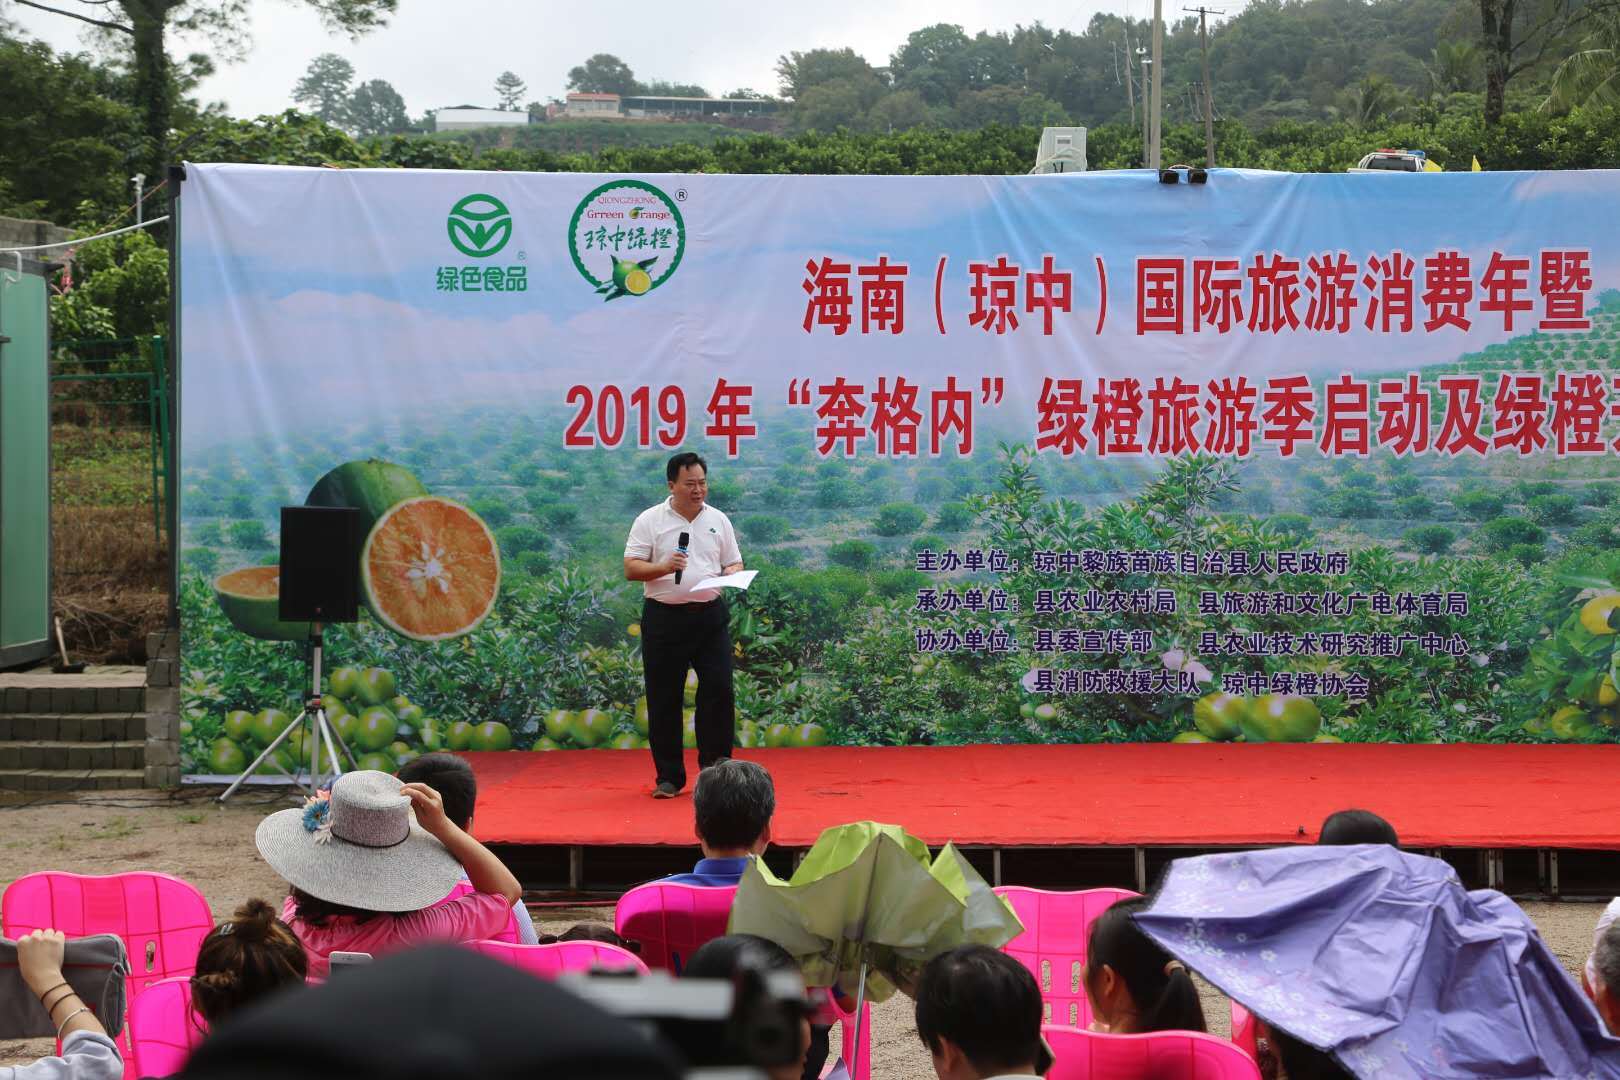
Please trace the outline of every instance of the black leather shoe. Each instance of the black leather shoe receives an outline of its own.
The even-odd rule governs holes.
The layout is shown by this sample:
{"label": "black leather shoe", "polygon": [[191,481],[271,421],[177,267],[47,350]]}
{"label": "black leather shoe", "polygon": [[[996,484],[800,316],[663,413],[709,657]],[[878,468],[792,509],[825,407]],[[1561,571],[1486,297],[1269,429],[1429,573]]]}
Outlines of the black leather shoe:
{"label": "black leather shoe", "polygon": [[677,796],[680,789],[670,782],[664,781],[660,781],[651,795],[656,799],[669,799]]}

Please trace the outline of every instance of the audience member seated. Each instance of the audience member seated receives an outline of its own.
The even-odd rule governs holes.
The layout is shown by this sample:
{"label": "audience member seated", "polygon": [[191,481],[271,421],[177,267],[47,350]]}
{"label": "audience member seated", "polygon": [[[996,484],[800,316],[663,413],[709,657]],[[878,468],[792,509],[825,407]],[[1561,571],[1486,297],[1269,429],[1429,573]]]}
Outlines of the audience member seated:
{"label": "audience member seated", "polygon": [[1018,960],[988,946],[967,945],[943,952],[927,962],[915,986],[915,1020],[918,1034],[930,1054],[936,1075],[942,1080],[984,1080],[1001,1077],[1044,1075],[1053,1061],[1039,1033],[1044,1010],[1039,987],[1031,973]]}
{"label": "audience member seated", "polygon": [[48,1013],[60,1043],[60,1054],[20,1066],[0,1069],[0,1076],[7,1080],[119,1080],[125,1071],[118,1047],[84,1002],[67,983],[62,973],[66,937],[56,930],[35,930],[17,941],[18,966],[23,980]]}
{"label": "audience member seated", "polygon": [[1376,843],[1399,847],[1399,839],[1395,829],[1390,823],[1378,815],[1366,810],[1356,809],[1347,809],[1330,814],[1324,821],[1319,834],[1318,845],[1341,846]]}
{"label": "audience member seated", "polygon": [[1187,969],[1133,924],[1132,916],[1147,906],[1148,900],[1139,897],[1116,901],[1091,926],[1082,979],[1094,1018],[1092,1030],[1122,1034],[1139,1034],[1168,1030],[1207,1031],[1197,990]]}
{"label": "audience member seated", "polygon": [[757,763],[736,759],[721,759],[700,772],[693,793],[695,832],[704,856],[690,873],[671,876],[667,881],[704,886],[737,885],[750,860],[762,854],[770,843],[770,824],[775,808],[774,787],[769,773]]}
{"label": "audience member seated", "polygon": [[430,947],[407,950],[343,972],[325,984],[274,998],[234,1019],[201,1044],[180,1075],[198,1080],[298,1080],[333,1076],[345,1080],[674,1080],[682,1074],[675,1053],[639,1022],[617,1017],[557,985],[465,948]]}
{"label": "audience member seated", "polygon": [[538,937],[538,944],[553,944],[572,941],[590,941],[617,946],[635,954],[640,954],[641,943],[621,938],[612,926],[601,922],[587,921],[574,924],[560,935],[544,934]]}
{"label": "audience member seated", "polygon": [[[401,782],[422,784],[438,792],[443,802],[446,816],[459,828],[470,834],[477,795],[477,783],[474,771],[465,759],[449,753],[437,752],[423,755],[401,766],[395,774]],[[521,943],[534,944],[538,942],[538,936],[526,904],[521,899],[512,907]]]}
{"label": "audience member seated", "polygon": [[[766,970],[799,972],[798,965],[784,948],[776,943],[757,935],[735,934],[710,940],[692,954],[681,973],[682,979],[734,979],[746,966]],[[795,1064],[768,1070],[769,1080],[799,1080],[803,1077],[819,1075],[820,1065],[826,1055],[826,1043],[821,1046],[821,1060],[810,1064],[807,1060],[811,1052],[812,1032],[808,1011],[801,1024],[799,1057]],[[726,758],[700,773],[698,788],[702,786],[704,776],[725,764],[747,764]],[[732,1064],[746,1064],[748,1059],[739,1048]]]}
{"label": "audience member seated", "polygon": [[1300,1041],[1275,1028],[1270,1028],[1256,1018],[1256,1029],[1259,1058],[1258,1064],[1263,1080],[1354,1080],[1354,1076],[1327,1053]]}
{"label": "audience member seated", "polygon": [[211,931],[199,948],[195,974],[191,978],[193,1009],[211,1032],[240,1009],[285,988],[303,985],[309,968],[304,948],[292,929],[275,916],[273,905],[261,899],[252,899],[236,909],[234,916]]}
{"label": "audience member seated", "polygon": [[1620,914],[1620,898],[1614,898],[1606,907],[1599,917],[1594,930],[1594,945],[1582,968],[1582,986],[1589,997],[1595,998],[1596,973],[1595,958],[1598,944],[1603,938],[1606,932]]}
{"label": "audience member seated", "polygon": [[1599,935],[1587,972],[1591,996],[1610,1034],[1620,1037],[1620,924],[1611,920]]}
{"label": "audience member seated", "polygon": [[[292,886],[283,916],[305,947],[311,978],[327,978],[331,952],[352,951],[378,955],[428,942],[460,942],[491,937],[505,927],[520,893],[519,883],[495,855],[447,818],[439,793],[422,784],[405,784],[381,771],[347,772],[303,808],[275,812],[259,824],[255,840],[261,856]],[[465,873],[475,892],[441,903]]]}

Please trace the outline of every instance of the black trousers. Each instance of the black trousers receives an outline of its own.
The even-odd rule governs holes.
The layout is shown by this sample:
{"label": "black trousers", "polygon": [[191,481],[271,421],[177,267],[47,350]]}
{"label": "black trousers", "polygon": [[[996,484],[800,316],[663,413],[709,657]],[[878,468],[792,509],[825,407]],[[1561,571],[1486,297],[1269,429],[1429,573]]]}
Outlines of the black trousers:
{"label": "black trousers", "polygon": [[641,621],[645,692],[648,704],[649,741],[658,780],[683,788],[686,780],[683,746],[683,693],[688,670],[695,670],[698,681],[694,721],[700,769],[732,754],[735,716],[728,606],[719,600],[706,604],[665,605],[646,598]]}

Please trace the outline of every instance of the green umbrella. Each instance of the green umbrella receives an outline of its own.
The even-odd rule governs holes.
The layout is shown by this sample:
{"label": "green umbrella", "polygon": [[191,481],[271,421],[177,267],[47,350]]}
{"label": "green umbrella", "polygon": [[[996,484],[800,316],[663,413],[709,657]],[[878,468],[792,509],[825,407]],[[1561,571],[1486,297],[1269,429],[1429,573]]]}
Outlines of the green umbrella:
{"label": "green umbrella", "polygon": [[866,998],[882,1002],[898,988],[911,988],[927,959],[952,947],[973,942],[999,948],[1024,930],[1018,917],[951,844],[932,859],[926,845],[897,826],[862,821],[825,830],[787,882],[777,878],[761,860],[752,860],[741,880],[732,909],[729,931],[759,935],[780,944],[797,959],[809,987],[834,987],[857,997],[857,1015]]}

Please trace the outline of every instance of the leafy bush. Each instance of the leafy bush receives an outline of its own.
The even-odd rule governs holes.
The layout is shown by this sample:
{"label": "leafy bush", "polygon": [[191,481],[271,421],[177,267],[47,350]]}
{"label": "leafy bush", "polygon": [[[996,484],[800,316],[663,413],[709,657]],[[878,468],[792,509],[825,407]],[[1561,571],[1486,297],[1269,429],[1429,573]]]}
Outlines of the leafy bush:
{"label": "leafy bush", "polygon": [[549,537],[541,530],[533,526],[520,524],[505,526],[496,530],[496,536],[503,557],[515,557],[524,553],[542,551],[549,546]]}
{"label": "leafy bush", "polygon": [[271,546],[262,521],[254,519],[232,522],[227,530],[231,544],[235,547],[244,550],[260,550]]}
{"label": "leafy bush", "polygon": [[1409,496],[1418,493],[1424,485],[1421,478],[1410,473],[1404,472],[1391,477],[1389,484],[1390,491],[1398,497]]}
{"label": "leafy bush", "polygon": [[1498,517],[1502,513],[1507,501],[1500,495],[1490,491],[1474,490],[1455,495],[1452,500],[1453,505],[1457,511],[1465,517],[1475,521],[1486,522]]}
{"label": "leafy bush", "polygon": [[510,505],[502,500],[485,498],[474,501],[471,508],[494,530],[510,523],[513,519],[514,513]]}
{"label": "leafy bush", "polygon": [[1348,518],[1363,519],[1377,517],[1380,511],[1380,504],[1377,494],[1362,487],[1345,487],[1336,493],[1332,501],[1333,508],[1336,516]]}
{"label": "leafy bush", "polygon": [[254,506],[252,497],[244,492],[234,492],[227,497],[226,505],[228,514],[233,517],[246,518],[254,513]]}
{"label": "leafy bush", "polygon": [[1541,497],[1557,494],[1559,490],[1558,484],[1548,481],[1540,481],[1520,480],[1513,486],[1519,499],[1527,504],[1532,500]]}
{"label": "leafy bush", "polygon": [[1506,517],[1490,521],[1484,525],[1480,532],[1484,546],[1489,551],[1505,553],[1516,545],[1524,544],[1541,545],[1547,536],[1545,530],[1531,521],[1517,517]]}
{"label": "leafy bush", "polygon": [[207,521],[196,527],[191,533],[189,539],[194,543],[201,546],[221,546],[224,542],[224,537],[219,521]]}
{"label": "leafy bush", "polygon": [[1573,522],[1577,516],[1576,501],[1572,496],[1561,494],[1540,494],[1529,498],[1526,503],[1526,510],[1535,521],[1549,525],[1567,524]]}
{"label": "leafy bush", "polygon": [[516,558],[515,562],[519,572],[532,576],[542,576],[546,574],[552,569],[553,563],[550,554],[542,550],[531,549],[521,552]]}
{"label": "leafy bush", "polygon": [[740,521],[741,530],[746,538],[755,543],[762,544],[775,543],[789,536],[790,522],[786,518],[775,515],[749,515]]}
{"label": "leafy bush", "polygon": [[555,503],[545,506],[538,514],[548,527],[557,531],[567,530],[577,522],[579,515],[579,507],[573,503]]}
{"label": "leafy bush", "polygon": [[1311,519],[1307,515],[1296,513],[1284,513],[1272,516],[1267,523],[1271,528],[1292,541],[1302,543],[1308,541],[1314,536],[1315,532]]}
{"label": "leafy bush", "polygon": [[918,589],[927,586],[931,580],[930,575],[908,568],[879,571],[872,575],[872,592],[885,599],[894,599],[906,597],[914,597]]}
{"label": "leafy bush", "polygon": [[851,539],[834,544],[828,549],[827,556],[830,563],[855,570],[865,570],[870,568],[876,560],[878,553],[877,547],[869,542],[857,539]]}
{"label": "leafy bush", "polygon": [[926,521],[926,512],[920,507],[914,504],[901,502],[890,502],[879,508],[873,524],[874,531],[879,535],[887,537],[903,536],[912,533]]}
{"label": "leafy bush", "polygon": [[1449,550],[1456,539],[1456,534],[1449,528],[1438,524],[1413,528],[1406,531],[1403,538],[1409,548],[1427,554],[1442,554]]}
{"label": "leafy bush", "polygon": [[1507,551],[1507,556],[1515,562],[1526,567],[1532,566],[1544,560],[1546,556],[1543,546],[1538,543],[1518,543],[1510,546]]}
{"label": "leafy bush", "polygon": [[957,533],[966,530],[973,524],[974,516],[972,512],[964,503],[954,501],[941,504],[932,527],[944,533]]}
{"label": "leafy bush", "polygon": [[822,509],[837,509],[858,505],[860,498],[859,492],[847,480],[840,477],[827,476],[817,482],[814,500],[815,506]]}
{"label": "leafy bush", "polygon": [[182,566],[188,570],[192,570],[205,575],[212,575],[218,568],[220,559],[218,553],[210,548],[204,547],[188,549],[182,557]]}
{"label": "leafy bush", "polygon": [[1432,513],[1434,505],[1432,499],[1425,495],[1415,494],[1399,498],[1395,501],[1394,508],[1397,516],[1403,519],[1410,520],[1426,518]]}
{"label": "leafy bush", "polygon": [[1584,488],[1580,499],[1585,505],[1599,507],[1609,506],[1614,502],[1617,489],[1616,483],[1605,481],[1591,482]]}

